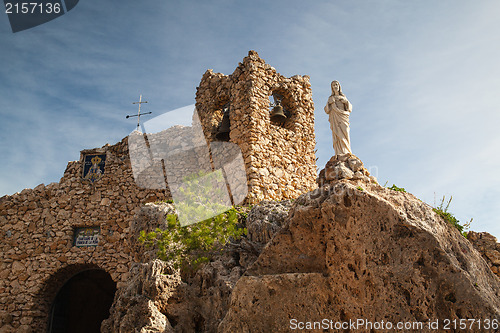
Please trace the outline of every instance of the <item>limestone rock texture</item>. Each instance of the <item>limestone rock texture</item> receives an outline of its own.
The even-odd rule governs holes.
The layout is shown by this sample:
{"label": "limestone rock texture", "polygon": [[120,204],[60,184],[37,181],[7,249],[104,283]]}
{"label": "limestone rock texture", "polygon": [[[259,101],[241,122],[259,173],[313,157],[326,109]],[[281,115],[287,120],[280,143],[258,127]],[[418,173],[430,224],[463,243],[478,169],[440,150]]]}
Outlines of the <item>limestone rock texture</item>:
{"label": "limestone rock texture", "polygon": [[[155,259],[153,252],[143,252],[140,257],[144,261],[132,264],[127,282],[117,291],[109,319],[103,321],[101,332],[289,332],[292,318],[299,322],[318,322],[326,319],[341,322],[360,319],[375,322],[427,322],[439,319],[442,325],[444,319],[497,319],[500,314],[500,280],[495,276],[479,250],[490,249],[493,238],[481,233],[469,237],[482,240],[473,244],[434,212],[431,207],[410,194],[399,192],[380,186],[368,178],[330,180],[321,187],[296,199],[278,202],[264,201],[252,208],[246,221],[248,235],[239,241],[233,242],[218,256],[194,273],[187,273],[172,269],[169,264]],[[149,204],[141,208],[131,225],[131,233],[162,225],[166,214],[172,213],[171,204]],[[360,327],[359,332],[371,332]]]}
{"label": "limestone rock texture", "polygon": [[233,289],[229,310],[218,328],[218,332],[290,332],[290,319],[305,322],[320,321],[325,318],[335,321],[347,321],[363,318],[371,321],[410,322],[464,318],[473,319],[499,318],[500,312],[500,282],[471,243],[454,228],[433,212],[432,208],[409,193],[397,192],[364,180],[334,180],[315,190],[298,197],[288,215],[289,220],[265,247],[258,258],[238,281]]}
{"label": "limestone rock texture", "polygon": [[[154,260],[148,263],[137,263],[133,265],[130,271],[131,277],[126,286],[120,290],[119,297],[116,297],[111,311],[110,318],[104,320],[101,326],[101,332],[171,332],[172,328],[166,317],[161,311],[164,306],[162,302],[163,299],[165,304],[176,288],[181,282],[180,275],[173,273],[173,271],[166,263],[159,260]],[[140,327],[140,331],[135,329]]]}
{"label": "limestone rock texture", "polygon": [[496,275],[500,277],[500,243],[498,243],[496,237],[486,232],[480,232],[468,231],[467,238],[475,247],[481,254],[491,269]]}
{"label": "limestone rock texture", "polygon": [[268,201],[262,201],[262,202],[253,208],[250,212],[247,220],[248,238],[255,243],[267,244],[274,236],[286,223],[288,213],[291,207],[291,200],[285,200],[280,202]]}

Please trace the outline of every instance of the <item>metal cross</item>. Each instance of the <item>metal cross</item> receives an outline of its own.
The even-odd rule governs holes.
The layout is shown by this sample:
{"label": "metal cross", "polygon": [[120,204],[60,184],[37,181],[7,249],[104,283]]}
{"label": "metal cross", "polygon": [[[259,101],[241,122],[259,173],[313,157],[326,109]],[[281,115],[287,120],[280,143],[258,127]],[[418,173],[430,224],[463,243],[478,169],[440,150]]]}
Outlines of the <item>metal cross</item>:
{"label": "metal cross", "polygon": [[149,103],[146,101],[142,101],[142,95],[140,95],[140,97],[139,102],[133,102],[133,104],[139,104],[138,110],[138,114],[136,115],[128,115],[126,116],[127,120],[128,118],[137,116],[138,118],[137,126],[137,130],[139,131],[140,125],[140,116],[143,115],[147,114],[151,114],[153,112],[141,113],[141,104],[145,103]]}

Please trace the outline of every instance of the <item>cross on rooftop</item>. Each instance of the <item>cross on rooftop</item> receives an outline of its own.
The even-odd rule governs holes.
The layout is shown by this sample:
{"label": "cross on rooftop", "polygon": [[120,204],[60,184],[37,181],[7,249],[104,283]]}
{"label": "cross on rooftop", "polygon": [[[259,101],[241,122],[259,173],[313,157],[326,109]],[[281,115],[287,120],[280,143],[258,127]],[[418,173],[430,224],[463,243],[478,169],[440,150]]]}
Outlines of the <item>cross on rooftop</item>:
{"label": "cross on rooftop", "polygon": [[147,114],[151,114],[152,112],[141,113],[141,104],[146,103],[148,103],[148,101],[142,101],[142,93],[140,96],[139,102],[133,102],[133,104],[139,104],[138,110],[138,114],[136,115],[128,115],[126,116],[127,120],[128,118],[137,116],[138,120],[137,125],[137,131],[139,131],[140,125],[140,116],[143,115]]}

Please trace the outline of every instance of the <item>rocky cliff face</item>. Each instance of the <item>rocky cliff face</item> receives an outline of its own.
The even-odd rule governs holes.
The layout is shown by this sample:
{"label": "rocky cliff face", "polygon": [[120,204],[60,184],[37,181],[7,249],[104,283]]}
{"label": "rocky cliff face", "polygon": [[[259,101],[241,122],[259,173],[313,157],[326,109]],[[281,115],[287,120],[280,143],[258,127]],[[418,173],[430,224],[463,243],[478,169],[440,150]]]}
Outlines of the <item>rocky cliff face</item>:
{"label": "rocky cliff face", "polygon": [[[357,177],[338,177],[323,177],[323,186],[299,197],[287,213],[289,205],[266,202],[254,208],[248,219],[249,236],[229,249],[218,259],[208,264],[192,277],[181,279],[179,273],[153,267],[165,267],[165,263],[157,262],[142,265],[143,273],[134,273],[128,289],[121,290],[115,299],[111,318],[102,325],[105,332],[286,332],[316,322],[332,325],[362,319],[375,323],[421,322],[423,326],[417,331],[439,331],[428,325],[437,321],[441,331],[446,320],[463,319],[497,319],[500,314],[500,283],[480,254],[467,239],[413,195],[394,191],[380,186],[362,170]],[[370,331],[368,327],[358,326],[359,331]],[[448,331],[460,331],[451,324]],[[138,296],[143,304],[136,307]],[[481,331],[477,325],[472,331]]]}
{"label": "rocky cliff face", "polygon": [[343,322],[365,319],[372,322],[427,322],[439,319],[442,326],[444,320],[488,318],[498,318],[500,311],[499,291],[500,284],[480,255],[462,235],[433,212],[431,208],[410,194],[392,191],[375,184],[350,181],[337,181],[302,196],[296,201],[290,213],[288,225],[276,235],[233,289],[230,308],[219,328],[221,332],[288,332],[293,322],[320,322],[324,319]]}

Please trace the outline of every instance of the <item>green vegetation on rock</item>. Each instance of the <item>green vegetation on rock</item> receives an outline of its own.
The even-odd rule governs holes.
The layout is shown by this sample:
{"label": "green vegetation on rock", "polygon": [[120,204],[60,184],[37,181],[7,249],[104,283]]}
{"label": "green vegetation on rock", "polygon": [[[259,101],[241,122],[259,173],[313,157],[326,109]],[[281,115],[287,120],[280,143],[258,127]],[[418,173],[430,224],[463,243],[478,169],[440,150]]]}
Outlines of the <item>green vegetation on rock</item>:
{"label": "green vegetation on rock", "polygon": [[147,247],[156,247],[158,259],[172,262],[175,268],[180,268],[196,270],[201,264],[210,260],[216,252],[220,252],[231,239],[238,240],[248,231],[239,224],[246,219],[247,211],[245,207],[228,207],[217,200],[224,197],[225,183],[221,170],[217,172],[208,172],[202,171],[183,177],[183,183],[177,188],[177,197],[174,203],[177,211],[181,213],[181,221],[177,214],[170,214],[166,216],[167,226],[165,230],[158,228],[154,231],[150,232],[141,231],[139,241]]}
{"label": "green vegetation on rock", "polygon": [[202,263],[207,262],[217,253],[222,251],[223,247],[232,239],[238,239],[248,232],[245,228],[239,226],[239,218],[242,219],[246,218],[246,212],[235,207],[212,218],[193,224],[186,226],[181,226],[179,221],[177,215],[171,214],[167,215],[167,227],[165,231],[158,228],[152,232],[141,231],[139,241],[147,247],[156,246],[158,250],[157,255],[159,259],[172,262],[175,268],[180,268],[196,270]]}
{"label": "green vegetation on rock", "polygon": [[388,187],[389,189],[400,192],[406,193],[406,192],[405,188],[402,188],[398,187],[394,184],[393,183],[392,187]]}
{"label": "green vegetation on rock", "polygon": [[461,234],[465,237],[467,237],[467,232],[463,230],[465,229],[463,228],[468,229],[473,220],[472,217],[470,221],[462,225],[458,219],[450,212],[448,210],[453,197],[451,195],[445,206],[445,196],[442,197],[441,202],[437,207],[433,208],[434,212],[435,212],[446,220],[446,221],[457,229],[458,229]]}

